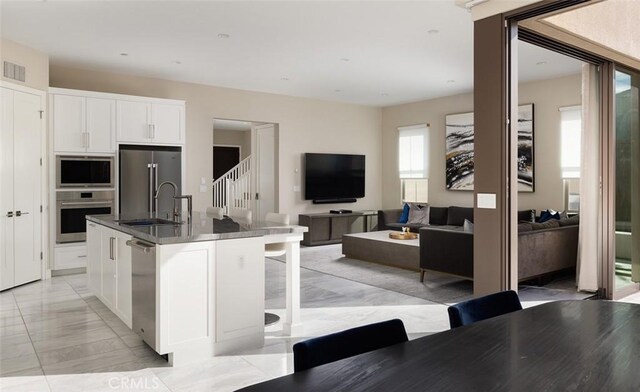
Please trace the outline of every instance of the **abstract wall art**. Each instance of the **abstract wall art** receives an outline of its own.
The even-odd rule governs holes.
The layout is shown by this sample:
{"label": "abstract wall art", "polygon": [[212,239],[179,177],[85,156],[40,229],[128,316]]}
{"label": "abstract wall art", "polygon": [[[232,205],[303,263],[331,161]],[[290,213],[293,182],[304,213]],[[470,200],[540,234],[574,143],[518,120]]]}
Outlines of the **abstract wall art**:
{"label": "abstract wall art", "polygon": [[[446,189],[451,190],[462,190],[473,191],[474,187],[474,113],[466,113],[447,115],[445,123],[446,157]],[[518,192],[534,192],[534,104],[519,105],[518,116],[518,146],[517,150]]]}

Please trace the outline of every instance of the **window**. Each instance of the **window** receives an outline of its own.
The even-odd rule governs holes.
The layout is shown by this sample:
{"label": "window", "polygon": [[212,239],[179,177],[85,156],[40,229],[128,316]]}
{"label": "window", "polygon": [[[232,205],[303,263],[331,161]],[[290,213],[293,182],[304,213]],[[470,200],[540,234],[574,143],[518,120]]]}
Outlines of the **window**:
{"label": "window", "polygon": [[427,157],[428,147],[428,124],[417,125],[404,127],[399,127],[399,150],[398,154],[399,160],[399,178],[428,178],[428,161]]}
{"label": "window", "polygon": [[581,154],[581,145],[582,123],[581,115],[582,111],[580,106],[573,106],[569,107],[564,107],[560,108],[561,120],[561,156],[562,178],[580,178]]}

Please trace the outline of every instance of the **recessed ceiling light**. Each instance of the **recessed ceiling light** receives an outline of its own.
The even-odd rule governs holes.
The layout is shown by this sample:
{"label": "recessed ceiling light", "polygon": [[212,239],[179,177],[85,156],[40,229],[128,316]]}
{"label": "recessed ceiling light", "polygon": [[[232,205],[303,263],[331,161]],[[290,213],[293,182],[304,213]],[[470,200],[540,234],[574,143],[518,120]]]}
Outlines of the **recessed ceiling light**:
{"label": "recessed ceiling light", "polygon": [[175,64],[180,65],[181,63],[181,61],[176,61],[178,60],[172,62]]}
{"label": "recessed ceiling light", "polygon": [[351,60],[348,58],[341,58],[340,60],[344,62],[348,62]]}
{"label": "recessed ceiling light", "polygon": [[435,29],[430,29],[432,30],[428,30],[427,33],[432,35],[440,33],[439,32],[439,30]]}
{"label": "recessed ceiling light", "polygon": [[128,56],[128,53],[120,53],[120,57],[121,56],[125,57]]}
{"label": "recessed ceiling light", "polygon": [[339,89],[335,89],[334,92],[339,93],[342,91]]}
{"label": "recessed ceiling light", "polygon": [[450,79],[452,80],[448,80],[445,82],[450,84],[452,83],[455,83],[455,80]]}
{"label": "recessed ceiling light", "polygon": [[389,94],[385,92],[384,92],[380,94],[382,95],[380,96],[386,96],[384,97],[389,96]]}
{"label": "recessed ceiling light", "polygon": [[283,81],[287,81],[290,80],[286,77],[282,77],[281,80]]}
{"label": "recessed ceiling light", "polygon": [[225,33],[220,33],[216,36],[220,39],[226,39],[230,37],[230,35]]}
{"label": "recessed ceiling light", "polygon": [[547,63],[547,61],[539,61],[541,62],[537,62],[536,65],[540,66],[541,65],[546,65]]}

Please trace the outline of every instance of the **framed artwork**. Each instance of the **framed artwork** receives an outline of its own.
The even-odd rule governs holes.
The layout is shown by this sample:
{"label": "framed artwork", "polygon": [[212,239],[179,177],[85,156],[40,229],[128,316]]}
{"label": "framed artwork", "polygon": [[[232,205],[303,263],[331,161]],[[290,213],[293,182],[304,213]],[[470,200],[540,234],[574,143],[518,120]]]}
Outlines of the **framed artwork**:
{"label": "framed artwork", "polygon": [[517,150],[518,180],[518,192],[534,192],[534,113],[534,104],[520,105],[518,111],[518,146]]}
{"label": "framed artwork", "polygon": [[474,113],[467,113],[455,114],[446,116],[446,188],[449,190],[473,190],[474,178]]}
{"label": "framed artwork", "polygon": [[[473,191],[474,187],[474,113],[466,113],[447,115],[445,123],[446,173],[446,189],[451,190]],[[518,146],[517,150],[518,180],[518,192],[534,192],[534,104],[519,105],[518,116]]]}

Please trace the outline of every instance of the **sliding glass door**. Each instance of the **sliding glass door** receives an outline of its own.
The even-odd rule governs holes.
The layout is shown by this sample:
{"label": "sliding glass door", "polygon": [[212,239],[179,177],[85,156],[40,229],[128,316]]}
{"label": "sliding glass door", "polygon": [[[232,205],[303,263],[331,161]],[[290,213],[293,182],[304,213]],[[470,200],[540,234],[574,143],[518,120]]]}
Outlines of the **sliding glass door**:
{"label": "sliding glass door", "polygon": [[615,180],[616,186],[615,209],[615,284],[616,298],[629,291],[637,290],[640,280],[640,109],[639,91],[640,87],[640,73],[619,68],[615,72]]}

